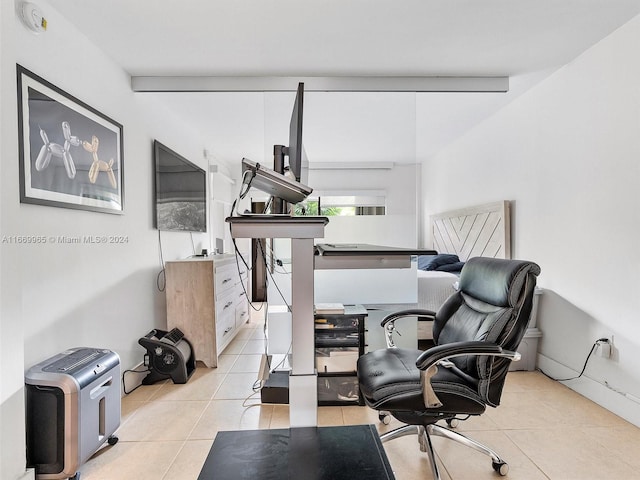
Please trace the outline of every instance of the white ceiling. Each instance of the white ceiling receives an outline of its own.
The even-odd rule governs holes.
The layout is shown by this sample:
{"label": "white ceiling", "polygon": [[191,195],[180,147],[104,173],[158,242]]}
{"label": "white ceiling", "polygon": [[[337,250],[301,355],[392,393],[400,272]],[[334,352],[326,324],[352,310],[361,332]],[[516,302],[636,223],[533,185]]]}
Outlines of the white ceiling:
{"label": "white ceiling", "polygon": [[[368,94],[308,93],[305,97],[304,141],[310,160],[389,161],[410,162],[433,153],[640,13],[640,0],[242,0],[48,0],[51,5],[133,76],[198,75],[237,76],[342,76],[353,75],[406,76],[427,75],[462,76],[511,76],[509,94],[441,93]],[[262,94],[173,94],[161,94],[174,111],[203,132],[216,132],[215,154],[224,160],[264,154],[270,141],[264,118],[250,118],[257,112],[268,116],[269,103]],[[252,138],[251,128],[265,128],[264,138]],[[221,119],[215,116],[216,111],[234,112]],[[348,138],[339,138],[344,130],[356,132]],[[283,129],[288,128],[288,116],[284,113]],[[293,95],[284,97],[288,106],[293,101]],[[345,141],[354,148],[344,150]]]}

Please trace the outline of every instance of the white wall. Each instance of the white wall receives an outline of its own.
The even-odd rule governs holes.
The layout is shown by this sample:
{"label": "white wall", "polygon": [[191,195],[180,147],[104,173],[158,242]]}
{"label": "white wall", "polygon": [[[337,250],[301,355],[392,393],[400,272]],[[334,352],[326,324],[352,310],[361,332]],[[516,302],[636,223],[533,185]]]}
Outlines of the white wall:
{"label": "white wall", "polygon": [[[392,169],[330,170],[310,170],[309,175],[310,183],[322,194],[328,194],[332,191],[357,193],[358,190],[386,192],[386,214],[382,216],[329,217],[329,223],[325,229],[325,237],[317,243],[362,243],[395,247],[416,248],[418,244],[417,187],[420,165],[394,165]],[[354,270],[316,270],[315,277],[315,302],[340,302],[346,304],[411,304],[417,302],[417,277],[414,269],[358,269]]]}
{"label": "white wall", "polygon": [[[640,405],[627,397],[625,392],[640,399],[640,375],[636,353],[640,345],[640,327],[636,318],[640,305],[640,250],[636,247],[640,229],[640,60],[635,47],[640,43],[640,20],[639,16],[609,36],[479,126],[424,165],[424,193],[425,221],[431,213],[504,199],[513,201],[513,257],[538,261],[543,271],[538,283],[547,290],[541,299],[539,325],[543,333],[539,349],[539,364],[549,373],[561,377],[577,375],[594,341],[601,336],[613,336],[617,354],[613,360],[592,357],[585,377],[567,384],[640,426]],[[621,393],[605,388],[605,381]]]}
{"label": "white wall", "polygon": [[[152,142],[155,137],[201,166],[206,165],[202,152],[203,141],[194,136],[178,122],[172,122],[171,117],[159,103],[131,92],[128,75],[114,64],[52,9],[48,9],[49,28],[45,35],[34,36],[19,25],[16,29],[17,41],[21,46],[16,55],[16,61],[122,124],[124,129],[125,214],[121,216],[14,203],[13,224],[4,234],[41,235],[123,235],[129,239],[125,245],[67,245],[51,244],[35,247],[14,246],[15,254],[21,256],[23,313],[25,320],[25,366],[46,358],[64,346],[105,344],[118,351],[125,366],[141,358],[137,340],[151,325],[162,326],[163,293],[157,292],[155,278],[160,268],[157,231],[152,228],[153,171]],[[203,242],[209,247],[206,235],[194,235],[193,246],[189,234],[162,232],[164,260],[191,255]],[[2,179],[13,194],[10,198],[17,198],[17,162],[14,162],[14,173]],[[77,59],[90,59],[92,68]]]}
{"label": "white wall", "polygon": [[[22,367],[23,353],[23,323],[21,315],[20,289],[21,279],[20,257],[11,252],[4,243],[0,243],[0,428],[0,477],[10,479],[20,478],[25,472],[25,459],[24,406],[23,385],[24,371]],[[13,205],[17,198],[16,191],[8,181],[17,185],[17,166],[16,127],[17,123],[15,87],[15,70],[13,52],[14,13],[13,2],[0,2],[0,160],[0,228],[2,235],[8,227],[16,222]]]}
{"label": "white wall", "polygon": [[309,184],[321,194],[328,194],[332,192],[351,192],[376,190],[385,192],[386,200],[386,216],[332,217],[326,229],[324,242],[363,243],[412,248],[416,248],[418,231],[416,219],[418,182],[420,165],[395,165],[392,169],[330,170],[309,170]]}
{"label": "white wall", "polygon": [[[102,347],[114,350],[120,355],[123,368],[129,368],[142,361],[144,350],[136,341],[154,327],[166,328],[164,294],[156,289],[156,277],[160,269],[158,232],[152,228],[153,171],[152,142],[155,137],[202,167],[208,166],[202,151],[207,142],[196,132],[189,131],[155,97],[132,94],[128,76],[44,1],[40,1],[48,22],[48,32],[37,36],[26,30],[15,15],[13,2],[0,2],[1,35],[0,116],[0,192],[2,196],[0,219],[3,236],[22,235],[121,235],[129,238],[125,244],[101,245],[51,244],[32,246],[3,243],[1,247],[0,286],[1,304],[0,315],[1,429],[0,479],[17,479],[25,473],[23,380],[25,371],[32,365],[65,349],[79,346]],[[18,145],[15,67],[16,62],[122,124],[124,128],[124,215],[114,215],[19,203]],[[212,249],[207,235],[162,232],[164,261],[185,257],[202,248]]]}

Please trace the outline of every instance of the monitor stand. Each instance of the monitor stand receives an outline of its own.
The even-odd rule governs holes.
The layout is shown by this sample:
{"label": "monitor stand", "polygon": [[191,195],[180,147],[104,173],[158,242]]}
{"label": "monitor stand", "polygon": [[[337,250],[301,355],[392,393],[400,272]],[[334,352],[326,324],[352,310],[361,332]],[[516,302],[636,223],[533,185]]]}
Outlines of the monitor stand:
{"label": "monitor stand", "polygon": [[[283,175],[285,174],[284,162],[284,158],[286,154],[288,149],[284,146],[280,145],[274,145],[274,158],[273,167],[274,171]],[[286,214],[287,204],[283,199],[274,196],[272,200],[272,205],[271,209],[274,214]]]}

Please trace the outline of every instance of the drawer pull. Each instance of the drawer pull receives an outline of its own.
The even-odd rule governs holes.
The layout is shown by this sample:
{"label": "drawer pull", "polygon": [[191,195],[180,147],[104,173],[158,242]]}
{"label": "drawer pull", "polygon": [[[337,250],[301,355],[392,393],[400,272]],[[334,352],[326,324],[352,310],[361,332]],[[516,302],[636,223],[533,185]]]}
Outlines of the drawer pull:
{"label": "drawer pull", "polygon": [[223,280],[222,283],[223,284],[224,284],[232,280],[232,278],[227,278]]}
{"label": "drawer pull", "polygon": [[234,304],[232,303],[234,302],[230,301],[228,302],[224,305],[223,310],[226,309],[232,305]]}
{"label": "drawer pull", "polygon": [[223,335],[225,335],[232,330],[232,327],[228,327],[228,328],[224,330]]}

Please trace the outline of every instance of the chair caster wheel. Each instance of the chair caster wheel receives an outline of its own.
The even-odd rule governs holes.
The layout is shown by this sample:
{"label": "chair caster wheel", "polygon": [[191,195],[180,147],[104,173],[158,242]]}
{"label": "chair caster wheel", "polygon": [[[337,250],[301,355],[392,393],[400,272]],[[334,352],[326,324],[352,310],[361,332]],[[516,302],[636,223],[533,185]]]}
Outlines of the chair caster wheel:
{"label": "chair caster wheel", "polygon": [[388,414],[380,413],[378,416],[380,422],[384,424],[385,425],[389,425],[391,422],[391,416]]}
{"label": "chair caster wheel", "polygon": [[506,476],[508,474],[509,468],[508,464],[505,462],[492,462],[492,466],[495,471],[500,475],[502,476]]}
{"label": "chair caster wheel", "polygon": [[108,444],[111,445],[115,445],[119,440],[120,439],[116,436],[110,436],[107,441]]}
{"label": "chair caster wheel", "polygon": [[459,420],[455,418],[451,418],[446,420],[447,425],[451,428],[456,428],[459,424]]}

